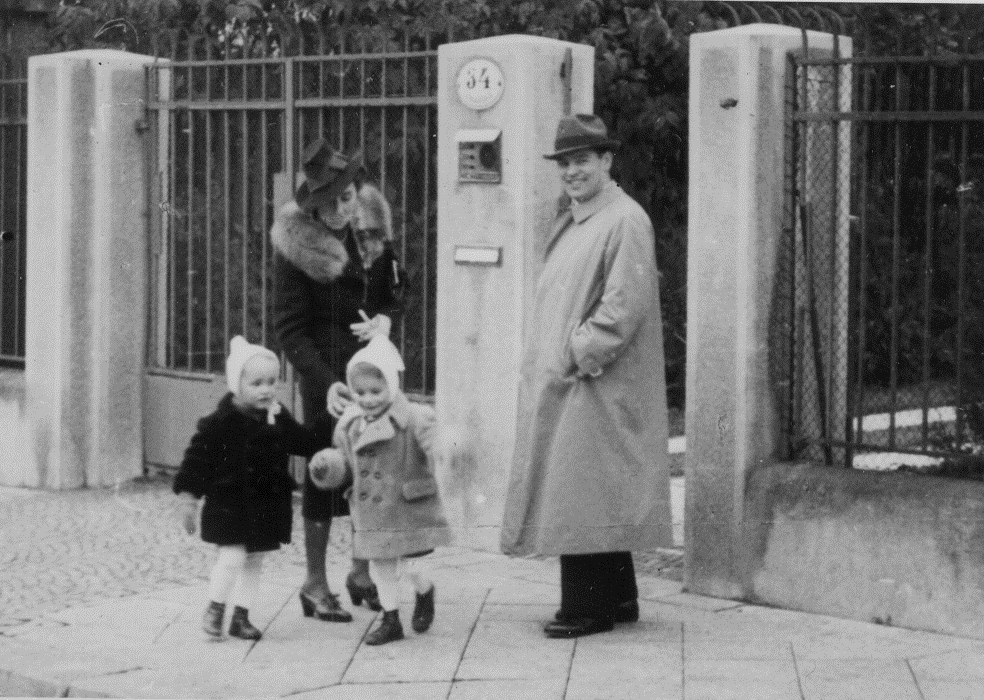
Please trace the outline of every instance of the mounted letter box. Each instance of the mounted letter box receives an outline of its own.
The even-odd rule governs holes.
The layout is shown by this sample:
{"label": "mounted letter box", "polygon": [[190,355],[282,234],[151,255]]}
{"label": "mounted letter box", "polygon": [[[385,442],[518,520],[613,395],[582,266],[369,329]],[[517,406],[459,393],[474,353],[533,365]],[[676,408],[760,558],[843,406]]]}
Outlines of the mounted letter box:
{"label": "mounted letter box", "polygon": [[460,129],[456,134],[455,138],[459,148],[458,171],[458,182],[491,183],[500,183],[502,166],[501,159],[501,129]]}

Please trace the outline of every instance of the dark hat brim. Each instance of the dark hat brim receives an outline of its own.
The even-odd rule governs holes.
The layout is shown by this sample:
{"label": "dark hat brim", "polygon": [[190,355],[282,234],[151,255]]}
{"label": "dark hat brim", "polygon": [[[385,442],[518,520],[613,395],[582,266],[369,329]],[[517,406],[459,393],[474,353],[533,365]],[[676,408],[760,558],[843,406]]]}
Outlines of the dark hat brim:
{"label": "dark hat brim", "polygon": [[556,160],[563,156],[580,151],[603,149],[615,151],[621,146],[620,141],[612,139],[605,139],[591,143],[574,146],[556,151],[556,152],[544,155],[543,158],[550,160]]}
{"label": "dark hat brim", "polygon": [[348,185],[352,183],[364,168],[359,153],[350,159],[348,164],[331,183],[313,190],[307,181],[301,183],[295,192],[295,201],[302,210],[309,213],[314,210],[331,204],[338,198]]}

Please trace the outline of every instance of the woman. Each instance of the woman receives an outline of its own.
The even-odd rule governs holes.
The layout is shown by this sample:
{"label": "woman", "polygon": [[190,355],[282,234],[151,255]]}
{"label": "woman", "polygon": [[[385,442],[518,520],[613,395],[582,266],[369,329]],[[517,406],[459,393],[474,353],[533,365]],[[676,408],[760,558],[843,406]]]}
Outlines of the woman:
{"label": "woman", "polygon": [[[334,408],[340,408],[348,398],[344,383],[346,364],[363,342],[378,334],[388,335],[392,320],[400,308],[402,276],[391,247],[392,229],[388,204],[376,188],[359,182],[362,169],[358,154],[348,157],[335,150],[322,138],[310,145],[301,156],[304,178],[293,199],[279,210],[271,230],[276,274],[275,327],[285,355],[298,373],[305,424],[329,431],[319,436],[325,445],[330,444],[335,420],[315,420],[326,410],[330,386]],[[307,576],[299,594],[305,615],[328,621],[348,622],[353,618],[330,591],[326,574],[326,555],[332,516],[349,514],[342,490],[321,491],[306,472],[303,490],[302,515],[304,521]],[[372,609],[379,610],[378,597],[365,560],[353,559],[353,566],[345,582],[353,604],[359,605],[364,599]],[[359,235],[355,222],[364,230]]]}

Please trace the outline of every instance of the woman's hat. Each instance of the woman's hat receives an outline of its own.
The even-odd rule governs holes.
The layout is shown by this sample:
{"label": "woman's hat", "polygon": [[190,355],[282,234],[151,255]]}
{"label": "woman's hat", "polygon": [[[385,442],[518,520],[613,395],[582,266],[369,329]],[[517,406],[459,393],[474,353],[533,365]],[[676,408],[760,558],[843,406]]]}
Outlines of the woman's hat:
{"label": "woman's hat", "polygon": [[309,212],[319,207],[331,205],[335,200],[355,178],[362,167],[360,150],[348,157],[333,149],[326,139],[321,138],[309,145],[302,154],[302,171],[304,180],[295,192],[295,200],[302,211]]}
{"label": "woman's hat", "polygon": [[601,148],[613,150],[618,148],[620,141],[609,138],[606,125],[601,118],[590,114],[575,114],[562,117],[559,122],[555,138],[554,153],[543,155],[547,159],[555,160],[564,155],[580,150]]}

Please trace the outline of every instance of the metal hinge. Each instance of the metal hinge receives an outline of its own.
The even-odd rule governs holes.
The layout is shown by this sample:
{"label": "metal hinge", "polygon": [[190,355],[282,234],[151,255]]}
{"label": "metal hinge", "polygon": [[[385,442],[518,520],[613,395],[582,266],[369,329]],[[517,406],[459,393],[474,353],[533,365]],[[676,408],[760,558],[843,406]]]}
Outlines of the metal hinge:
{"label": "metal hinge", "polygon": [[135,128],[137,133],[142,135],[144,133],[149,130],[149,124],[147,120],[143,118],[135,120]]}

